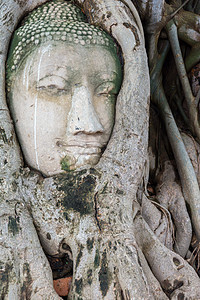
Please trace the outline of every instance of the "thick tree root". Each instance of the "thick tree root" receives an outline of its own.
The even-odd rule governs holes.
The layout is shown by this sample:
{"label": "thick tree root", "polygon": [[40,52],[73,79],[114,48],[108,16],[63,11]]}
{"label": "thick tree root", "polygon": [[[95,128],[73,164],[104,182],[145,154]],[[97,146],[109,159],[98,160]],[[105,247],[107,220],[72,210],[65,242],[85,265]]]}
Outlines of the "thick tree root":
{"label": "thick tree root", "polygon": [[[118,206],[113,212],[112,205],[105,205],[105,196],[102,200],[103,203],[100,210],[100,203],[97,199],[96,193],[90,198],[84,199],[83,195],[76,201],[80,201],[80,206],[84,211],[86,203],[90,209],[82,215],[83,211],[77,208],[73,209],[73,203],[69,197],[70,208],[66,209],[63,204],[60,208],[57,203],[58,199],[62,202],[62,198],[65,194],[58,192],[52,178],[46,179],[38,185],[39,176],[35,175],[31,180],[24,179],[23,186],[27,186],[23,190],[24,197],[29,200],[29,206],[40,237],[40,240],[47,254],[52,254],[63,255],[65,246],[69,245],[72,251],[73,257],[73,283],[69,295],[69,299],[78,299],[78,297],[84,299],[121,299],[121,295],[129,295],[130,299],[153,299],[149,291],[148,285],[138,259],[138,255],[130,223],[125,226],[119,216]],[[73,176],[80,183],[87,177],[89,173],[81,174],[77,173]],[[59,189],[68,188],[68,181],[63,179],[59,185]],[[127,222],[123,215],[128,213],[122,209],[122,204],[119,208],[121,212],[121,217]],[[107,213],[100,214],[103,208]],[[132,217],[127,218],[132,224]],[[60,214],[61,207],[64,214]],[[108,212],[110,208],[112,213]],[[74,186],[74,190],[78,187]]]}
{"label": "thick tree root", "polygon": [[175,61],[179,78],[181,82],[186,101],[187,102],[189,118],[190,123],[193,134],[197,137],[198,141],[200,141],[200,128],[198,120],[198,111],[196,107],[195,101],[187,75],[181,50],[178,38],[178,33],[177,28],[173,21],[170,21],[167,25],[166,27],[174,56]]}
{"label": "thick tree root", "polygon": [[176,233],[174,243],[174,248],[177,253],[183,257],[185,257],[190,245],[192,236],[192,228],[190,218],[187,211],[184,198],[180,186],[177,182],[176,175],[173,167],[170,161],[166,161],[163,167],[163,171],[161,176],[160,181],[157,187],[157,201],[165,207],[171,212],[175,226]]}
{"label": "thick tree root", "polygon": [[151,76],[152,96],[154,103],[158,105],[161,115],[165,124],[166,129],[167,133],[173,152],[176,162],[179,174],[184,195],[184,197],[190,206],[191,211],[192,223],[194,227],[194,230],[199,241],[200,241],[200,191],[195,172],[183,142],[179,131],[166,98],[164,90],[161,81],[161,77],[160,73],[164,62],[165,56],[167,52],[167,46],[166,49],[152,72]]}
{"label": "thick tree root", "polygon": [[[5,204],[4,207],[4,214],[1,218],[1,226],[0,230],[2,235],[1,238],[1,267],[3,271],[2,275],[0,271],[1,286],[0,287],[0,298],[5,300],[18,299],[28,299],[32,300],[47,299],[60,299],[53,288],[53,282],[52,273],[46,257],[42,249],[31,217],[23,205],[16,203],[13,209],[11,205],[8,207],[9,211],[9,215],[5,214]],[[12,210],[14,214],[10,214]],[[5,221],[7,218],[7,226]]]}
{"label": "thick tree root", "polygon": [[138,254],[141,265],[144,273],[147,279],[148,284],[149,286],[150,292],[153,296],[154,298],[154,300],[167,300],[168,298],[166,295],[163,291],[158,280],[156,279],[151,270],[146,260],[144,255],[140,249],[140,247],[138,250]]}
{"label": "thick tree root", "polygon": [[148,224],[151,229],[160,241],[167,247],[171,250],[173,249],[173,225],[171,219],[170,214],[166,207],[163,206],[156,202],[149,199],[144,195],[143,194],[142,205],[142,215],[144,219]]}
{"label": "thick tree root", "polygon": [[190,11],[183,10],[178,14],[176,15],[174,19],[178,29],[178,35],[180,39],[186,43],[191,47],[190,51],[185,60],[185,66],[188,73],[194,65],[195,66],[200,60],[200,29],[199,25],[200,19],[199,13],[194,13]]}
{"label": "thick tree root", "polygon": [[[116,240],[117,249],[116,249],[115,253],[111,252],[111,261],[113,261],[117,271],[117,276],[122,292],[124,299],[141,299],[141,300],[145,299],[149,300],[154,299],[153,294],[149,287],[149,283],[142,267],[138,252],[138,247],[134,239],[132,231],[129,235],[127,230],[123,235],[119,234]],[[125,241],[126,242],[121,242],[122,240],[122,235]]]}
{"label": "thick tree root", "polygon": [[187,152],[189,156],[195,172],[199,186],[200,184],[200,146],[195,140],[192,136],[182,132],[181,135],[185,145]]}
{"label": "thick tree root", "polygon": [[142,250],[149,264],[154,275],[159,281],[163,289],[170,299],[182,299],[183,297],[194,300],[200,299],[200,289],[199,291],[200,280],[198,276],[194,270],[182,257],[166,248],[155,236],[141,216],[137,216],[134,221],[134,230],[136,239]]}

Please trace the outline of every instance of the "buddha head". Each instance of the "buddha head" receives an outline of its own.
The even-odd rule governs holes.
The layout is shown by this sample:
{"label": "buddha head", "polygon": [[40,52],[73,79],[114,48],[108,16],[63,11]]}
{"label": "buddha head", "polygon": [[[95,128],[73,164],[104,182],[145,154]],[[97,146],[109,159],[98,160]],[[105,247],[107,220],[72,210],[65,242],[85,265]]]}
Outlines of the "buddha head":
{"label": "buddha head", "polygon": [[84,15],[79,8],[68,2],[56,0],[44,4],[36,9],[27,16],[20,27],[15,32],[11,44],[7,64],[7,90],[9,106],[24,157],[29,166],[39,171],[46,177],[66,171],[75,170],[81,167],[90,166],[97,164],[112,132],[114,121],[116,95],[119,91],[122,79],[121,68],[114,41],[108,34],[101,29],[87,23]]}

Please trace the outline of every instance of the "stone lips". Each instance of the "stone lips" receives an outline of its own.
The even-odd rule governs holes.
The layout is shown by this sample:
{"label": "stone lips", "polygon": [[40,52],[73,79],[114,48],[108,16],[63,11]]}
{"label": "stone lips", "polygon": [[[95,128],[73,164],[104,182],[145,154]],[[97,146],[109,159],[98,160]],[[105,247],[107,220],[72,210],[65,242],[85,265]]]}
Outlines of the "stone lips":
{"label": "stone lips", "polygon": [[112,38],[103,30],[90,24],[86,23],[86,17],[78,7],[70,3],[63,0],[57,0],[53,2],[48,2],[37,8],[26,17],[19,28],[15,31],[10,48],[7,63],[7,90],[10,91],[11,80],[12,76],[20,65],[26,56],[36,48],[39,44],[51,41],[58,41],[76,44],[80,44],[84,46],[95,45],[99,45],[108,48],[117,55],[116,46]]}

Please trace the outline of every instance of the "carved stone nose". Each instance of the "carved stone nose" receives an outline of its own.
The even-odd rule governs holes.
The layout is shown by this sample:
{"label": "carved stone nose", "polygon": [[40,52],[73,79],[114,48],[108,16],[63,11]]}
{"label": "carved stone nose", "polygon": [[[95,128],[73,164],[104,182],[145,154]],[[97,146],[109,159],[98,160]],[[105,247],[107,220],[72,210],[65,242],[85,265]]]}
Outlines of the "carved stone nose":
{"label": "carved stone nose", "polygon": [[103,133],[104,129],[100,121],[93,105],[92,100],[91,94],[88,88],[84,86],[80,86],[82,87],[77,87],[74,91],[72,98],[72,103],[70,113],[69,111],[68,122],[67,131],[74,135],[79,133],[81,132],[87,134]]}

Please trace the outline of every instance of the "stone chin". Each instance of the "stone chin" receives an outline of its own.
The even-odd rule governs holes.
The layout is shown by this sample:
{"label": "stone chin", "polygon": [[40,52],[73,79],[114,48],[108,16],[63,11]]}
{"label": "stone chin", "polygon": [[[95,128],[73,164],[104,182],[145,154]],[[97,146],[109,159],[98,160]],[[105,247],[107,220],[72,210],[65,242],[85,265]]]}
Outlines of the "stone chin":
{"label": "stone chin", "polygon": [[[77,170],[81,168],[86,168],[95,166],[99,161],[101,156],[101,152],[97,153],[94,153],[90,154],[86,153],[82,154],[79,153],[67,154],[65,156],[60,154],[60,158],[61,157],[59,161],[55,159],[52,158],[52,164],[48,164],[40,165],[40,167],[39,171],[45,176],[52,176],[65,172],[73,171]],[[38,167],[32,166],[36,169]]]}
{"label": "stone chin", "polygon": [[97,154],[98,153],[88,154],[73,153],[73,156],[66,155],[61,161],[60,163],[61,165],[61,170],[67,171],[71,171],[76,170],[83,167],[88,167],[96,165],[99,161],[101,156],[101,153]]}

